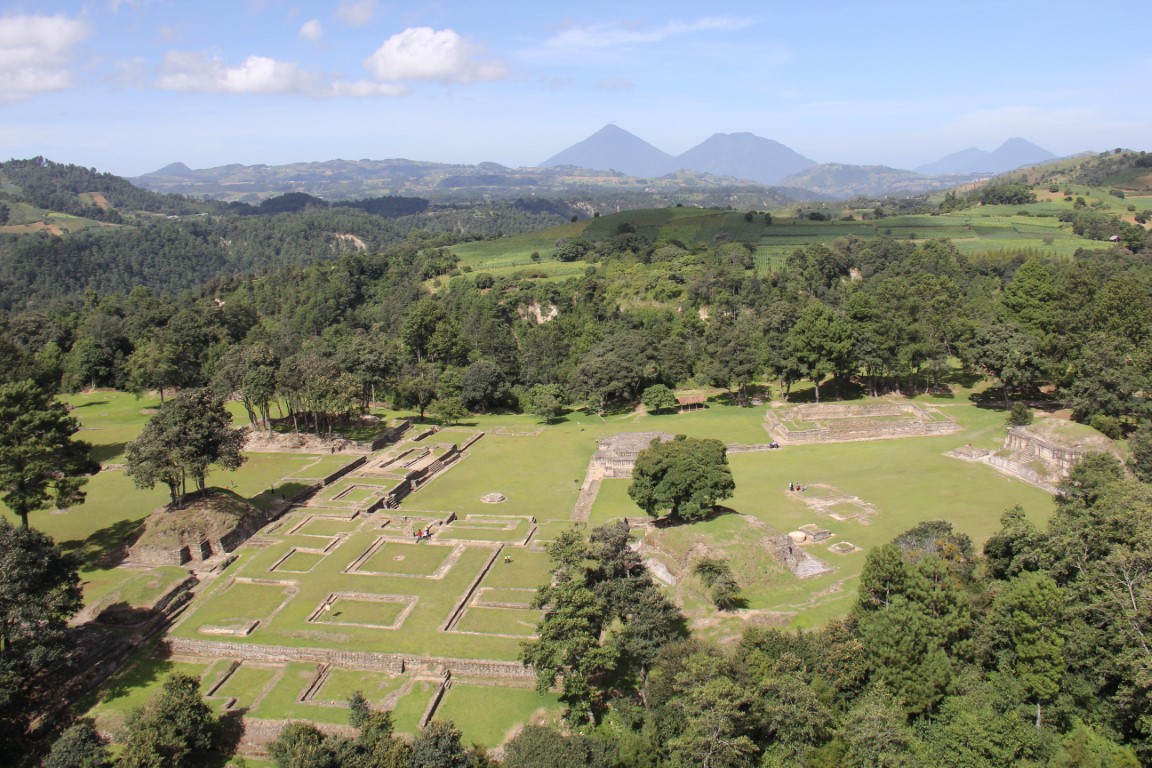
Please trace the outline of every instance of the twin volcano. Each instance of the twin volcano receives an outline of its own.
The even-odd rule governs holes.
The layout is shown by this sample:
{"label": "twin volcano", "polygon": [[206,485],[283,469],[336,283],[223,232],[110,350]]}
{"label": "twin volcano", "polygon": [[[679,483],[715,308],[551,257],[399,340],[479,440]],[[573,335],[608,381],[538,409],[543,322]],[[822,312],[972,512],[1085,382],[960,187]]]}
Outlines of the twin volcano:
{"label": "twin volcano", "polygon": [[[766,185],[774,185],[817,166],[816,162],[775,141],[746,132],[729,134],[717,133],[678,156],[670,155],[620,127],[609,124],[587,138],[542,162],[539,167],[573,166],[597,170],[610,170],[640,178],[663,176],[681,170],[746,179]],[[971,147],[915,169],[921,176],[942,176],[1003,173],[1024,166],[1056,159],[1056,155],[1022,138],[1012,138],[990,153]]]}
{"label": "twin volcano", "polygon": [[539,167],[551,167],[568,165],[594,169],[613,170],[630,176],[645,177],[661,176],[681,170],[747,179],[766,185],[775,184],[788,176],[816,165],[813,161],[777,142],[747,133],[715,134],[700,144],[678,156],[672,156],[618,126],[609,124],[584,140],[542,162]]}

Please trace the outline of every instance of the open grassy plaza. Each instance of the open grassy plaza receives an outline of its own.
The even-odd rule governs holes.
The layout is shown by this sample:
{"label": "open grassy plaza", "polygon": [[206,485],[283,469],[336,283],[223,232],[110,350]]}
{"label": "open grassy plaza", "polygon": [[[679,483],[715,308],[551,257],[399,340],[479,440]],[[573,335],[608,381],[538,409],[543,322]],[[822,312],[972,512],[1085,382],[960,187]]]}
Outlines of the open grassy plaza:
{"label": "open grassy plaza", "polygon": [[[285,511],[234,551],[235,559],[216,572],[200,571],[194,598],[170,627],[89,699],[90,713],[110,731],[173,670],[199,675],[208,699],[220,712],[239,711],[251,722],[302,720],[347,725],[346,697],[358,689],[376,706],[392,708],[399,732],[413,733],[431,715],[455,720],[467,740],[498,747],[520,723],[558,718],[561,707],[555,696],[532,691],[533,676],[517,662],[520,643],[532,636],[541,612],[530,606],[536,589],[550,577],[544,544],[573,524],[587,470],[601,438],[618,433],[656,431],[717,438],[729,444],[736,494],[708,521],[669,527],[649,527],[627,493],[628,479],[604,479],[587,513],[587,527],[622,518],[634,519],[643,556],[682,607],[694,631],[715,639],[734,638],[749,622],[808,628],[849,611],[867,552],[921,521],[945,519],[980,544],[997,528],[1001,513],[1019,504],[1037,522],[1050,515],[1052,500],[1046,492],[983,465],[945,456],[960,446],[999,449],[1006,433],[1002,411],[976,407],[959,388],[953,397],[921,397],[913,401],[955,427],[952,434],[789,444],[768,451],[770,405],[739,408],[718,392],[700,412],[653,416],[637,411],[606,416],[572,413],[548,426],[521,415],[468,417],[466,424],[414,440],[418,427],[299,503],[287,504],[280,496],[348,468],[359,455],[255,454],[234,474],[214,473],[209,480],[256,504],[285,504]],[[137,491],[115,462],[143,422],[147,403],[116,393],[76,396],[87,437],[105,454],[106,470],[90,482],[88,504],[62,513],[36,512],[31,521],[86,558],[84,586],[89,609],[117,602],[146,607],[188,575],[185,568],[166,566],[149,569],[119,567],[118,542],[166,500],[163,491]],[[704,553],[729,559],[747,607],[719,614],[689,568]],[[804,528],[824,532],[802,550],[820,568],[800,579],[782,563],[773,543],[780,535]],[[434,469],[406,495],[394,493],[422,468]],[[802,430],[812,419],[801,412],[787,426]],[[878,429],[894,419],[877,411]],[[857,399],[851,405],[892,403]]]}

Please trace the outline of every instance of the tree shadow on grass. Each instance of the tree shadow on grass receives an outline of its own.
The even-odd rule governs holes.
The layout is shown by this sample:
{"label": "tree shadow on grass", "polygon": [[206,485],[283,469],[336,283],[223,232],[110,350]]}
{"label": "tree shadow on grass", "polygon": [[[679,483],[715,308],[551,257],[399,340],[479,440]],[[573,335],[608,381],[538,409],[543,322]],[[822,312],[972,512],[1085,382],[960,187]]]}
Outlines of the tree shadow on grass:
{"label": "tree shadow on grass", "polygon": [[165,643],[155,642],[139,651],[122,669],[109,680],[100,696],[100,700],[106,704],[129,695],[135,690],[154,686],[174,672],[170,651]]}
{"label": "tree shadow on grass", "polygon": [[239,747],[245,732],[244,716],[248,713],[248,708],[244,707],[226,711],[219,716],[213,739],[212,752],[203,756],[199,764],[205,768],[223,768],[228,765]]}
{"label": "tree shadow on grass", "polygon": [[73,409],[85,408],[86,407],[106,405],[111,401],[108,400],[96,400],[72,405]]}
{"label": "tree shadow on grass", "polygon": [[667,516],[657,517],[653,522],[654,527],[663,529],[683,527],[691,525],[695,523],[709,521],[725,515],[741,515],[738,511],[726,506],[720,505],[715,505],[710,512],[702,516],[690,518],[684,518]]}
{"label": "tree shadow on grass", "polygon": [[968,400],[978,407],[983,409],[1004,410],[1004,392],[1003,387],[991,387],[981,392],[973,392],[968,396]]}
{"label": "tree shadow on grass", "polygon": [[963,388],[970,389],[976,386],[985,376],[975,371],[960,369],[953,369],[939,378],[942,384],[956,384]]}
{"label": "tree shadow on grass", "polygon": [[244,500],[263,510],[269,509],[277,504],[289,502],[305,491],[312,488],[311,485],[299,482],[288,482],[263,491],[257,495],[246,499],[232,491],[227,489],[215,489],[234,498]]}
{"label": "tree shadow on grass", "polygon": [[121,443],[93,444],[91,451],[91,455],[93,459],[102,465],[123,454],[127,445],[126,441]]}
{"label": "tree shadow on grass", "polygon": [[129,549],[143,531],[143,523],[138,520],[123,520],[92,533],[87,539],[66,541],[59,544],[61,550],[74,554],[80,558],[82,567],[113,568],[125,561]]}

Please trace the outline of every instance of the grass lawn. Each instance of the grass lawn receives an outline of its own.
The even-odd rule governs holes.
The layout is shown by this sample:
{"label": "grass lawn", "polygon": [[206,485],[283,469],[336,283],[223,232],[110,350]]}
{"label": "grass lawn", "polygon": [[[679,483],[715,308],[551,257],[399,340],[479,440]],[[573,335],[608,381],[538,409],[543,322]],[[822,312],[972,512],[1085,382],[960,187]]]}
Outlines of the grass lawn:
{"label": "grass lawn", "polygon": [[228,662],[207,660],[200,662],[174,661],[155,653],[155,645],[138,655],[134,661],[118,672],[95,694],[91,694],[78,704],[77,711],[84,712],[96,719],[99,729],[116,730],[130,711],[143,705],[171,674],[179,673],[191,675],[202,679],[212,673],[222,672]]}
{"label": "grass lawn", "polygon": [[528,534],[530,527],[530,522],[524,518],[507,518],[507,523],[500,523],[488,522],[476,523],[468,519],[455,521],[448,526],[437,531],[438,538],[463,541],[516,542],[522,541]]}
{"label": "grass lawn", "polygon": [[533,689],[512,688],[456,682],[445,694],[436,712],[436,719],[453,721],[461,731],[464,743],[478,743],[488,747],[500,746],[512,736],[517,727],[527,722],[557,718],[563,708],[554,693],[539,695]]}
{"label": "grass lawn", "polygon": [[512,563],[506,563],[499,559],[488,572],[480,586],[491,588],[511,588],[532,589],[549,582],[551,571],[548,556],[543,552],[528,550],[507,549],[503,551],[512,558]]}
{"label": "grass lawn", "polygon": [[501,515],[535,516],[539,520],[567,519],[570,515],[590,457],[596,448],[594,435],[581,439],[567,430],[547,431],[536,437],[508,436],[490,433],[469,448],[468,454],[444,474],[404,500],[400,510],[414,509],[453,510],[461,518],[471,515],[492,515],[493,507],[480,501],[485,494],[499,492],[508,498],[498,506]]}
{"label": "grass lawn", "polygon": [[266,666],[256,666],[244,663],[237,667],[222,685],[216,691],[214,696],[223,707],[225,700],[233,698],[236,700],[233,709],[241,708],[248,709],[252,707],[256,701],[272,684],[281,671],[278,667]]}
{"label": "grass lawn", "polygon": [[594,527],[625,517],[642,517],[647,515],[627,493],[632,480],[625,478],[609,478],[603,480],[590,514],[589,526]]}
{"label": "grass lawn", "polygon": [[268,584],[241,582],[236,582],[213,594],[215,599],[199,604],[198,619],[205,625],[221,627],[229,627],[241,625],[256,620],[266,620],[290,595],[289,586],[282,584]]}
{"label": "grass lawn", "polygon": [[357,458],[344,455],[336,455],[334,456],[323,456],[315,458],[314,462],[302,468],[298,473],[293,475],[294,478],[311,481],[320,480],[352,463]]}
{"label": "grass lawn", "polygon": [[322,700],[344,702],[348,701],[354,693],[359,692],[375,707],[382,707],[406,683],[406,678],[385,673],[368,672],[360,670],[332,669],[316,695]]}
{"label": "grass lawn", "polygon": [[454,629],[459,632],[473,632],[485,634],[512,635],[527,637],[534,635],[536,625],[542,615],[542,611],[523,609],[476,607],[468,607]]}
{"label": "grass lawn", "polygon": [[322,537],[328,538],[338,534],[350,532],[359,526],[359,522],[336,518],[314,517],[295,531],[295,535]]}
{"label": "grass lawn", "polygon": [[323,559],[325,555],[319,552],[312,552],[300,550],[294,550],[290,555],[275,567],[275,572],[306,573],[310,571]]}
{"label": "grass lawn", "polygon": [[395,626],[404,610],[408,607],[409,603],[361,599],[341,596],[332,603],[330,610],[319,616],[316,623],[345,624],[358,624],[389,628]]}
{"label": "grass lawn", "polygon": [[453,552],[453,548],[426,543],[409,543],[387,542],[361,565],[357,570],[362,573],[385,573],[421,576],[430,576],[436,572]]}

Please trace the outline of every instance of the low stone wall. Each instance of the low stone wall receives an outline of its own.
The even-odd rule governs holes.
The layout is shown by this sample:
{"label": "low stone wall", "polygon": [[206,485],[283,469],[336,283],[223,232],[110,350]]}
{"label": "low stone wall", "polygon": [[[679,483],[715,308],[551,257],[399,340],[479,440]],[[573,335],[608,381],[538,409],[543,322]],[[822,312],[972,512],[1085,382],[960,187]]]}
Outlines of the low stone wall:
{"label": "low stone wall", "polygon": [[368,459],[366,455],[358,458],[349,464],[325,477],[321,480],[321,484],[326,487],[360,467],[364,465]]}
{"label": "low stone wall", "polygon": [[344,651],[322,648],[303,648],[202,640],[187,638],[170,637],[165,641],[171,653],[197,656],[279,664],[294,662],[328,664],[342,668],[400,674],[411,668],[439,668],[456,675],[500,679],[535,679],[535,672],[518,662],[489,660],[474,660],[439,657],[424,657],[401,654]]}
{"label": "low stone wall", "polygon": [[769,443],[763,444],[730,444],[726,446],[727,453],[736,453],[759,452],[776,449]]}
{"label": "low stone wall", "polygon": [[909,403],[838,404],[831,403],[796,405],[788,410],[799,419],[808,421],[826,419],[840,419],[863,418],[881,416],[891,416],[922,413],[918,407]]}
{"label": "low stone wall", "polygon": [[781,426],[778,431],[782,439],[790,443],[812,443],[909,437],[928,436],[952,434],[961,428],[953,422],[912,422],[912,423],[859,426],[849,426],[833,429],[819,429],[799,431],[789,431]]}
{"label": "low stone wall", "polygon": [[1035,457],[1051,468],[1053,475],[1064,476],[1068,474],[1076,463],[1084,457],[1085,451],[1056,444],[1029,432],[1026,428],[1013,427],[1008,430],[1005,447],[1011,450]]}
{"label": "low stone wall", "polygon": [[999,456],[989,455],[983,459],[988,464],[1000,471],[1018,478],[1052,494],[1058,493],[1058,488],[1046,477],[1032,469],[1017,462]]}
{"label": "low stone wall", "polygon": [[411,421],[406,419],[393,426],[386,429],[371,442],[370,446],[372,451],[377,451],[385,446],[399,441],[402,436],[411,428]]}

